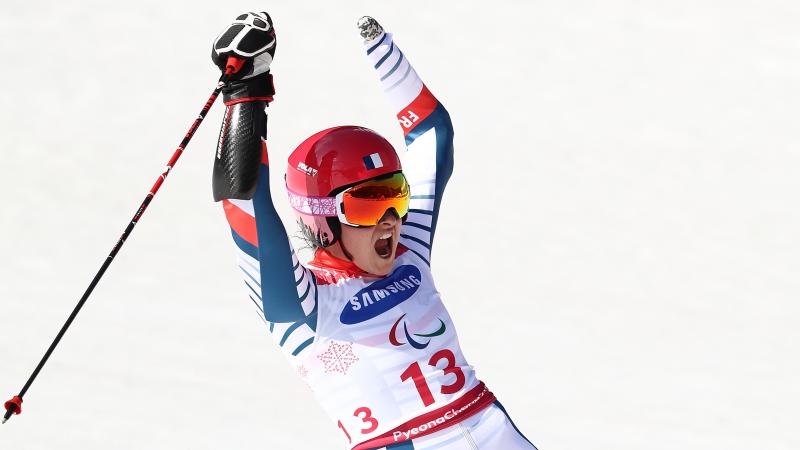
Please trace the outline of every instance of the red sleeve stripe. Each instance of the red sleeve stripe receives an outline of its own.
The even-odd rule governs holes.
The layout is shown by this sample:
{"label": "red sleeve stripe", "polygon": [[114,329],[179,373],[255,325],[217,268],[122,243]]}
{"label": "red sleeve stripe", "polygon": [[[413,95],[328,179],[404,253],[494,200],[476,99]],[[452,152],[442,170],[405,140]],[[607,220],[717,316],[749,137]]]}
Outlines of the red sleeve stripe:
{"label": "red sleeve stripe", "polygon": [[412,130],[435,110],[438,104],[437,100],[423,84],[421,92],[408,106],[397,113],[397,117],[401,126],[404,131],[404,135],[408,135]]}
{"label": "red sleeve stripe", "polygon": [[227,200],[223,200],[223,207],[228,223],[235,232],[246,241],[256,247],[258,247],[258,241],[255,218],[235,205],[231,202]]}
{"label": "red sleeve stripe", "polygon": [[261,163],[268,166],[269,164],[267,146],[266,141],[262,139],[262,146]]}

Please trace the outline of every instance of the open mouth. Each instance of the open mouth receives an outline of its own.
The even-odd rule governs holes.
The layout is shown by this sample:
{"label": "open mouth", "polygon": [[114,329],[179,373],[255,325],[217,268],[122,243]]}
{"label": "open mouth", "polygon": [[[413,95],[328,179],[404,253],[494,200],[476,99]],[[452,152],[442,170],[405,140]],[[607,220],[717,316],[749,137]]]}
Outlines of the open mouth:
{"label": "open mouth", "polygon": [[375,250],[379,257],[386,259],[390,257],[392,252],[392,232],[387,232],[379,237],[374,246]]}

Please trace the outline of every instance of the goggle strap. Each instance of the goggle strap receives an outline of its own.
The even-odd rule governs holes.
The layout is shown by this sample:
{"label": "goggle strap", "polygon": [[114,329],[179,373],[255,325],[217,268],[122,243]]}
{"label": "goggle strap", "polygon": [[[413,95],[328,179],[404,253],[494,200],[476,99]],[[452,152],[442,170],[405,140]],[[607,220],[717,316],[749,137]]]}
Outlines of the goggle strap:
{"label": "goggle strap", "polygon": [[295,210],[303,214],[314,216],[333,217],[337,216],[336,198],[332,197],[326,197],[304,196],[287,189],[290,206]]}

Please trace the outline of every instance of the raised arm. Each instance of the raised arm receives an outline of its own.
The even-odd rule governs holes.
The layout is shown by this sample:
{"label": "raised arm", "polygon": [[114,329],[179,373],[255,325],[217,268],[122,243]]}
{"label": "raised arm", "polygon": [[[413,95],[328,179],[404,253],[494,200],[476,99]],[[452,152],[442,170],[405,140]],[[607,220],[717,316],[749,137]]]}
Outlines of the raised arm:
{"label": "raised arm", "polygon": [[393,40],[392,34],[387,32],[371,17],[362,17],[359,24],[366,54],[377,73],[382,88],[394,111],[405,136],[407,151],[401,158],[404,172],[411,186],[411,201],[408,219],[403,225],[400,242],[430,264],[431,250],[443,193],[453,169],[453,128],[448,112],[426,87],[406,57]]}
{"label": "raised arm", "polygon": [[[247,13],[239,16],[228,29],[216,40],[211,57],[216,63],[232,53],[239,54],[241,43],[246,42],[251,48],[244,52],[247,61],[234,80],[223,91],[226,107],[214,160],[213,188],[215,201],[222,201],[234,242],[240,271],[246,286],[248,295],[268,324],[270,331],[286,354],[297,356],[312,342],[316,325],[317,297],[316,282],[312,274],[300,264],[272,202],[269,181],[270,169],[266,145],[267,129],[267,107],[274,93],[269,66],[275,51],[275,36],[270,17],[265,13]],[[261,46],[262,52],[251,55],[254,42]]]}

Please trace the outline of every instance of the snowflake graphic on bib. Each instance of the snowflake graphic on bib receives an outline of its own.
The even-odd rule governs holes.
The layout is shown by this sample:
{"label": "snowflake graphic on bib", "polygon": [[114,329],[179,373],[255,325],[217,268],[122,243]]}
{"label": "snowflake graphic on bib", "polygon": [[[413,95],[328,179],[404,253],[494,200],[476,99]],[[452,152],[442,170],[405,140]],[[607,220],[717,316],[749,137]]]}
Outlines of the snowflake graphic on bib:
{"label": "snowflake graphic on bib", "polygon": [[346,375],[349,368],[360,359],[353,353],[352,343],[339,343],[331,341],[327,350],[316,356],[325,364],[325,373],[336,372],[341,373]]}

